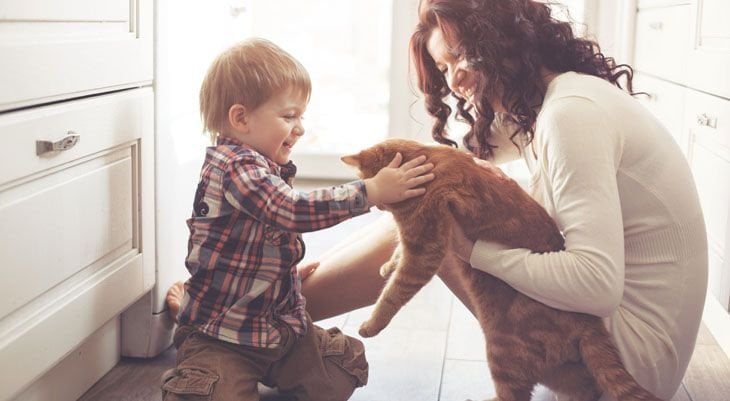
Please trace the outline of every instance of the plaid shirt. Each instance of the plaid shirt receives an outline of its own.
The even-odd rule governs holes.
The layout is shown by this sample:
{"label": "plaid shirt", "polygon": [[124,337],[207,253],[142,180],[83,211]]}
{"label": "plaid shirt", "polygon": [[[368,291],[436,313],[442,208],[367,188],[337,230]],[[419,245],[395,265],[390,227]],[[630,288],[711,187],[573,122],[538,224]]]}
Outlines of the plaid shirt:
{"label": "plaid shirt", "polygon": [[359,181],[306,193],[296,191],[281,177],[289,170],[296,170],[292,163],[282,167],[254,150],[229,138],[221,138],[217,146],[208,148],[193,206],[193,215],[187,222],[190,232],[186,265],[190,274],[179,318],[180,325],[192,325],[206,334],[224,341],[258,347],[273,348],[279,346],[281,324],[289,325],[300,337],[306,333],[305,301],[300,291],[300,283],[295,267],[304,255],[304,245],[300,233],[322,229],[368,211],[364,183]]}

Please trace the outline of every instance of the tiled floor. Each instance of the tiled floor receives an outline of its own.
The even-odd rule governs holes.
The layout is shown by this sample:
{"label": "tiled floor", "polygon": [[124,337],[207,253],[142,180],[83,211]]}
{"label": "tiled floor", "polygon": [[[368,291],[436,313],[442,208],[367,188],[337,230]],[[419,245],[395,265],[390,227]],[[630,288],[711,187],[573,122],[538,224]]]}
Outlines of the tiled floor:
{"label": "tiled floor", "polygon": [[[462,305],[439,280],[435,278],[408,304],[403,308],[390,325],[377,337],[364,340],[371,369],[368,385],[357,390],[352,397],[352,401],[449,401],[480,400],[493,397],[494,392],[486,364],[483,337],[476,321]],[[148,361],[125,359],[84,396],[80,401],[160,401],[159,376],[164,370],[174,365],[174,350],[170,350],[158,358]],[[730,401],[730,361],[704,327],[697,342],[697,348],[681,389],[671,401]],[[308,253],[313,258],[332,244],[333,238],[339,239],[348,232],[364,223],[365,218],[352,220],[339,226],[307,236]],[[369,314],[370,307],[316,323],[324,327],[337,326],[350,335],[356,336],[359,325]],[[539,389],[533,401],[549,399],[544,389]],[[261,400],[275,401],[281,398],[265,397]]]}

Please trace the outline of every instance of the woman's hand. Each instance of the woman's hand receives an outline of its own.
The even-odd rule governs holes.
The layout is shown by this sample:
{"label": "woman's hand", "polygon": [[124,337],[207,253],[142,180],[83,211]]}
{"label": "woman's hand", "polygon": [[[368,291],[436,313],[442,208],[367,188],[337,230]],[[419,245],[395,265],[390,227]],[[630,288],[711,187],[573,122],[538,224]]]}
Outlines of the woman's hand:
{"label": "woman's hand", "polygon": [[453,225],[452,230],[452,249],[455,254],[457,258],[469,264],[470,262],[471,256],[475,243],[468,238],[465,234],[459,223]]}
{"label": "woman's hand", "polygon": [[367,195],[370,206],[378,206],[386,204],[396,203],[425,193],[426,189],[417,187],[434,179],[435,175],[429,172],[433,169],[434,165],[430,163],[423,164],[427,160],[426,156],[420,156],[401,165],[402,157],[401,153],[397,153],[393,160],[373,177],[365,180]]}

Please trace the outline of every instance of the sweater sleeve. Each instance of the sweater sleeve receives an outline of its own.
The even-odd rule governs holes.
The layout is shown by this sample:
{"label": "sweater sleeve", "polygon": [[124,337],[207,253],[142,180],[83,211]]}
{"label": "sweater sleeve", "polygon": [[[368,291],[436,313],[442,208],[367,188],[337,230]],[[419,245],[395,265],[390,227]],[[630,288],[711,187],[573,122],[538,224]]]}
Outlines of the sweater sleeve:
{"label": "sweater sleeve", "polygon": [[557,99],[545,106],[538,119],[535,143],[539,168],[537,185],[554,209],[553,215],[566,240],[565,251],[537,254],[525,249],[505,249],[503,245],[479,241],[475,244],[470,261],[472,266],[502,279],[520,292],[557,309],[586,313],[603,317],[610,315],[618,306],[623,294],[624,266],[624,247],[622,215],[616,176],[621,154],[621,139],[600,107],[590,100],[579,97]]}

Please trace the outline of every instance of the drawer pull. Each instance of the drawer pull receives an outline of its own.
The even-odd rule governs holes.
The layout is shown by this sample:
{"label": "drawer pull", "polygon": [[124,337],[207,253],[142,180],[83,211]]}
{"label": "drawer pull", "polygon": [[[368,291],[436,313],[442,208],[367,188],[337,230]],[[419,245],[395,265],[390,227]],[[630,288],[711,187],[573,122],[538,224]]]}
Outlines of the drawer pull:
{"label": "drawer pull", "polygon": [[700,126],[708,127],[714,129],[718,128],[717,127],[717,118],[712,116],[709,116],[705,113],[700,114],[702,115],[697,115],[697,124]]}
{"label": "drawer pull", "polygon": [[40,156],[52,152],[59,152],[68,150],[75,146],[80,140],[80,136],[73,131],[69,131],[66,137],[55,142],[39,140],[36,141],[36,155]]}
{"label": "drawer pull", "polygon": [[246,4],[242,1],[231,1],[229,5],[229,11],[231,16],[235,18],[242,14],[246,13],[247,9]]}
{"label": "drawer pull", "polygon": [[649,26],[652,30],[654,30],[658,31],[663,29],[663,22],[659,21],[655,21],[655,22],[650,23]]}

